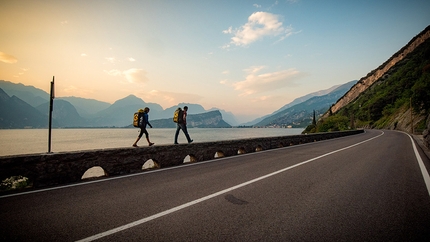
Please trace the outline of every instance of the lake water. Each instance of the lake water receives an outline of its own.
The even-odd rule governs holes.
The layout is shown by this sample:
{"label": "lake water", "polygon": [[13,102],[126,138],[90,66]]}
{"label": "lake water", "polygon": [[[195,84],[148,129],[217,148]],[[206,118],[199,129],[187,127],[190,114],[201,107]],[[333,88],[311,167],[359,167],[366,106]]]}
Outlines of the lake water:
{"label": "lake water", "polygon": [[[51,138],[51,152],[75,151],[96,149],[130,147],[136,139],[140,129],[52,129]],[[23,154],[46,153],[48,150],[48,129],[12,129],[10,130],[0,130],[0,156]],[[266,128],[189,128],[190,137],[196,142],[218,141],[247,138],[263,137],[284,136],[300,134],[304,129]],[[174,140],[175,129],[148,129],[150,136],[150,140],[156,145],[169,144],[173,144]],[[186,143],[186,138],[181,130],[178,140],[179,143]],[[147,142],[144,135],[137,145],[142,146],[148,146]]]}

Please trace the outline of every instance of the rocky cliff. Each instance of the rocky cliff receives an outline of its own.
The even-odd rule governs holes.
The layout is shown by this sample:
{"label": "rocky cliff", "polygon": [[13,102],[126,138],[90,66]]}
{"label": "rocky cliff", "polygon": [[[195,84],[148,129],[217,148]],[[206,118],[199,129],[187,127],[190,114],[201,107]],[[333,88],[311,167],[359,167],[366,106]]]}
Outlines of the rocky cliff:
{"label": "rocky cliff", "polygon": [[325,113],[323,117],[327,117],[331,113],[336,113],[340,109],[348,104],[354,100],[363,92],[367,89],[380,78],[384,76],[390,69],[392,67],[402,60],[410,53],[416,48],[424,42],[430,37],[430,26],[429,26],[415,37],[405,46],[384,63],[376,69],[371,72],[366,76],[362,78],[343,96]]}
{"label": "rocky cliff", "polygon": [[[231,125],[225,122],[220,111],[216,110],[217,111],[212,111],[204,113],[198,114],[189,114],[187,117],[187,127],[190,128],[231,128]],[[173,122],[172,118],[165,119],[149,120],[154,128],[175,128],[177,124]]]}

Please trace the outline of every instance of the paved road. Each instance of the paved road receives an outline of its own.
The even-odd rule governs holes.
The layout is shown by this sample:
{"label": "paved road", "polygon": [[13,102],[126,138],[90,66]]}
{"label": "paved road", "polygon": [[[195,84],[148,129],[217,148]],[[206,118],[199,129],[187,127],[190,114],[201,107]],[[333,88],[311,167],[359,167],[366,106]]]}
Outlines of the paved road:
{"label": "paved road", "polygon": [[[242,155],[168,169],[159,170],[126,177],[122,177],[14,196],[0,197],[0,241],[91,241],[97,239],[101,241],[430,241],[430,195],[424,179],[429,179],[427,171],[422,172],[409,136],[402,132],[369,130],[362,134],[332,140]],[[425,155],[420,154],[422,162],[429,171],[430,163]]]}

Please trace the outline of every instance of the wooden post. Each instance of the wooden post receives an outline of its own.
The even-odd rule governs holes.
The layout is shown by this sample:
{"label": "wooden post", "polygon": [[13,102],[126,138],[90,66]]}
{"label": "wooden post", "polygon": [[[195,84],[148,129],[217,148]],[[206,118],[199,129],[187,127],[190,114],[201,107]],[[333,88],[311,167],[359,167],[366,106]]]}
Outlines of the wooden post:
{"label": "wooden post", "polygon": [[53,79],[51,83],[50,90],[50,97],[49,114],[49,126],[48,143],[48,153],[51,153],[51,137],[52,121],[53,103],[54,97],[55,99],[54,88],[54,77],[53,75]]}

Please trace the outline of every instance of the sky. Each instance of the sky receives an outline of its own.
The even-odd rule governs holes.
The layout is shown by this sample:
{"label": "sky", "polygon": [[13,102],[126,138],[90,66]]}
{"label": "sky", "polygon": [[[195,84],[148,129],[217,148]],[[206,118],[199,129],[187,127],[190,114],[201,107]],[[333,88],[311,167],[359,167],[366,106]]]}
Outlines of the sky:
{"label": "sky", "polygon": [[296,98],[354,80],[358,80],[387,60],[430,24],[430,0],[358,0],[354,1],[336,0],[280,0],[276,1],[240,0],[116,0],[0,0],[0,80],[33,86],[49,93],[50,83],[55,75],[55,97],[72,96],[93,99],[110,103],[132,94],[147,102],[158,103],[165,109],[184,102],[200,104],[207,110],[214,107],[233,113],[240,123],[272,113]]}

